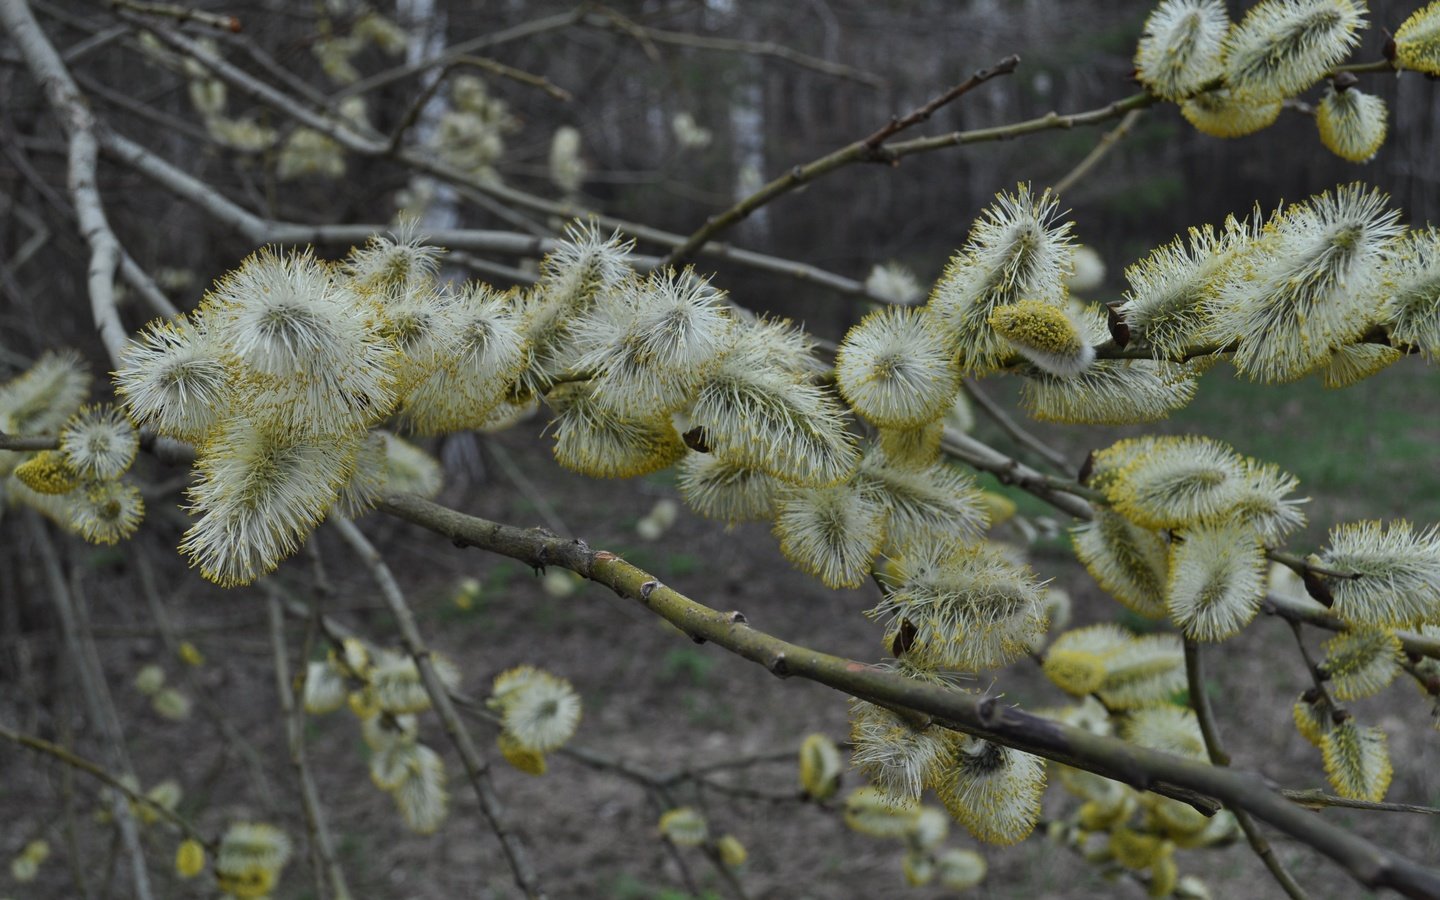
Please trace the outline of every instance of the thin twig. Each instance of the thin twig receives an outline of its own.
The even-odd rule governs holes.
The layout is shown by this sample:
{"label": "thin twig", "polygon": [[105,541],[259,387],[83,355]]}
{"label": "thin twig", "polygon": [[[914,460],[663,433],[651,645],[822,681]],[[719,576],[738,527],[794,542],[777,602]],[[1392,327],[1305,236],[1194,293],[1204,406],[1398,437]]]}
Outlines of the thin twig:
{"label": "thin twig", "polygon": [[993,421],[1015,441],[1041,455],[1048,462],[1067,475],[1075,470],[1061,453],[1022,427],[972,381],[968,379],[962,382],[962,387],[966,395]]}
{"label": "thin twig", "polygon": [[[1184,641],[1184,655],[1190,704],[1195,713],[1204,744],[1212,764],[1216,766],[1230,766],[1230,758],[1223,748],[1204,680],[1203,664],[1199,644],[1187,637]],[[1308,895],[1283,864],[1248,812],[1239,807],[1229,807],[1253,851],[1292,900],[1307,900]]]}
{"label": "thin twig", "polygon": [[41,87],[59,119],[68,139],[68,184],[81,232],[91,250],[87,276],[92,315],[98,334],[112,361],[118,366],[121,350],[129,337],[117,313],[114,280],[121,258],[120,244],[107,220],[97,181],[98,144],[96,138],[94,117],[64,63],[23,0],[0,0],[0,22],[18,48],[32,75]]}
{"label": "thin twig", "polygon": [[1105,133],[1090,152],[1053,186],[1054,194],[1063,195],[1081,179],[1086,176],[1133,127],[1144,111],[1137,108],[1129,111],[1114,128]]}
{"label": "thin twig", "polygon": [[[45,573],[51,599],[60,619],[70,661],[76,673],[90,726],[99,736],[113,765],[122,776],[135,777],[126,751],[122,728],[101,669],[93,641],[88,637],[77,601],[65,579],[58,555],[38,514],[32,513],[29,519],[41,566]],[[124,848],[129,861],[135,894],[139,900],[150,900],[153,896],[138,825],[128,804],[119,795],[110,795],[111,811],[117,826],[117,839]],[[35,749],[43,749],[37,745],[27,744]]]}
{"label": "thin twig", "polygon": [[[277,688],[286,730],[289,757],[299,783],[318,898],[331,897],[335,900],[348,900],[351,896],[343,871],[337,861],[325,814],[316,785],[310,771],[304,748],[304,721],[303,696],[307,657],[301,656],[301,672],[292,682],[284,632],[284,616],[278,596],[272,591],[267,600]],[[325,890],[327,877],[333,891]]]}
{"label": "thin twig", "polygon": [[708,218],[704,224],[670,252],[662,261],[662,266],[674,266],[688,259],[713,238],[772,201],[828,173],[848,165],[863,162],[893,162],[884,143],[896,133],[928,120],[935,111],[995,77],[1011,74],[1019,64],[1019,57],[1011,55],[989,68],[980,70],[934,99],[904,116],[893,118],[891,122],[864,138],[803,165],[797,165],[729,208]]}
{"label": "thin twig", "polygon": [[[854,81],[876,88],[886,87],[886,80],[880,76],[845,65],[809,55],[770,41],[757,42],[664,30],[642,25],[607,8],[596,14],[586,15],[579,21],[586,26],[623,31],[644,45],[648,42],[661,43],[724,52],[773,57],[829,75]],[[651,48],[647,46],[647,53],[653,61],[659,62]]]}
{"label": "thin twig", "polygon": [[1319,789],[1307,790],[1282,790],[1281,795],[1307,808],[1316,809],[1331,807],[1356,809],[1372,811],[1400,812],[1427,815],[1440,815],[1440,807],[1393,802],[1380,802],[1341,797],[1329,794]]}
{"label": "thin twig", "polygon": [[66,748],[38,737],[20,732],[0,724],[0,737],[15,744],[58,760],[70,768],[88,774],[125,797],[118,804],[124,808],[126,801],[145,808],[175,826],[189,838],[195,839],[213,850],[217,845],[216,841],[207,839],[185,818],[129,786],[124,778],[113,774],[97,763],[73,753]]}
{"label": "thin twig", "polygon": [[528,898],[545,898],[527,850],[510,823],[503,806],[491,783],[488,762],[481,756],[434,667],[429,649],[421,636],[411,611],[399,586],[384,559],[359,529],[347,518],[332,513],[330,520],[372,575],[395,620],[407,651],[415,662],[428,695],[462,761],[488,823],[499,839],[517,885]]}

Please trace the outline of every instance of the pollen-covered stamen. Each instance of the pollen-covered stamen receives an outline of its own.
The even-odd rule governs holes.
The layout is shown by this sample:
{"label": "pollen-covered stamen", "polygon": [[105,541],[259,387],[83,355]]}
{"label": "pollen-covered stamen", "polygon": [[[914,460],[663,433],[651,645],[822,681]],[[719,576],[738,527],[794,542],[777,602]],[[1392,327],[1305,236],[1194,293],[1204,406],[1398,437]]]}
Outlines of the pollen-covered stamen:
{"label": "pollen-covered stamen", "polygon": [[1440,75],[1440,0],[1436,0],[1413,12],[1395,32],[1395,62],[1399,67],[1434,75]]}
{"label": "pollen-covered stamen", "polygon": [[1062,309],[1050,304],[1032,300],[1023,300],[1017,303],[996,308],[989,317],[989,324],[1024,356],[1044,371],[1060,376],[1073,376],[1082,372],[1094,361],[1094,350],[1084,339],[1079,330]]}
{"label": "pollen-covered stamen", "polygon": [[1386,137],[1388,113],[1386,103],[1379,97],[1352,87],[1342,91],[1328,90],[1316,109],[1316,120],[1322,142],[1327,149],[1344,159],[1353,162],[1367,162],[1378,152]]}
{"label": "pollen-covered stamen", "polygon": [[1218,641],[1233,636],[1252,620],[1258,612],[1265,588],[1263,548],[1254,532],[1244,526],[1223,525],[1188,529],[1171,547],[1166,602],[1171,620],[1190,638],[1202,641]]}
{"label": "pollen-covered stamen", "polygon": [[1218,88],[1194,96],[1181,102],[1181,113],[1202,134],[1226,139],[1242,137],[1264,129],[1277,120],[1283,107],[1281,99],[1261,98],[1226,88]]}
{"label": "pollen-covered stamen", "polygon": [[1357,184],[1321,194],[1308,202],[1288,208],[1280,218],[1269,225],[1243,268],[1233,272],[1219,293],[1215,307],[1215,330],[1221,340],[1239,340],[1235,363],[1238,369],[1259,380],[1274,382],[1297,379],[1325,361],[1331,351],[1360,337],[1378,316],[1385,289],[1381,274],[1401,231],[1397,211],[1386,208],[1388,197]]}
{"label": "pollen-covered stamen", "polygon": [[1045,786],[1045,765],[1039,758],[989,741],[974,739],[956,753],[956,763],[936,790],[948,811],[977,838],[988,842],[1005,845],[1016,843],[1028,836],[1039,821],[1041,797]]}
{"label": "pollen-covered stamen", "polygon": [[886,507],[852,481],[820,488],[791,488],[781,493],[776,505],[775,531],[784,555],[799,568],[819,578],[830,588],[857,587],[869,576],[873,559],[885,537]]}
{"label": "pollen-covered stamen", "polygon": [[967,245],[954,257],[936,285],[927,308],[957,352],[961,373],[990,371],[1011,352],[1010,345],[993,330],[988,320],[994,309],[1029,297],[1057,305],[1065,301],[1065,280],[1074,265],[1069,223],[1055,223],[1057,203],[1048,191],[1036,198],[1023,183],[1014,195],[1001,194],[973,225]]}

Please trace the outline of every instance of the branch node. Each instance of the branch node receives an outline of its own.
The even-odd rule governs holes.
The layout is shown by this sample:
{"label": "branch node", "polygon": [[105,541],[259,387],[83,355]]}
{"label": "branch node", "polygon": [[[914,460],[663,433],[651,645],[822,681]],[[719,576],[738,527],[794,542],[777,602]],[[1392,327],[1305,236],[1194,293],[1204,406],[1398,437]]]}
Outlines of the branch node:
{"label": "branch node", "polygon": [[654,590],[660,586],[659,582],[655,580],[650,580],[643,583],[640,587],[640,599],[648,604],[650,597]]}
{"label": "branch node", "polygon": [[743,613],[738,611],[732,611],[726,615],[726,623],[734,625],[741,625],[748,624],[748,619]]}
{"label": "branch node", "polygon": [[775,676],[781,678],[788,678],[791,674],[786,658],[785,652],[781,651],[772,656],[766,664],[766,668]]}

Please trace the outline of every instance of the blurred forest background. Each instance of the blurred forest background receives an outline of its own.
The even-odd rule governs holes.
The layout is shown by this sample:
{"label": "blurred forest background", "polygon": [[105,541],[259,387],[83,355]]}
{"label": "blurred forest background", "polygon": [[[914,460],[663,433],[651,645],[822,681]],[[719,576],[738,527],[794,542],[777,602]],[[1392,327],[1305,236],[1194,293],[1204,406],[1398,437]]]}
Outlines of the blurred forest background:
{"label": "blurred forest background", "polygon": [[[907,136],[1001,125],[1049,113],[1090,111],[1135,93],[1131,58],[1149,4],[1114,0],[649,0],[602,5],[542,0],[399,0],[374,7],[401,28],[399,44],[360,43],[339,67],[326,42],[349,33],[365,8],[342,0],[205,3],[195,8],[239,18],[239,34],[199,28],[225,59],[263,79],[303,86],[316,107],[342,112],[346,98],[363,97],[367,123],[386,137],[421,109],[405,140],[436,142],[455,99],[442,89],[420,108],[439,49],[458,47],[542,79],[570,97],[479,69],[497,126],[476,170],[498,185],[684,235],[773,177],[857,139],[1012,53],[1020,68],[973,91]],[[747,753],[786,761],[710,790],[714,814],[752,849],[745,883],[754,897],[891,896],[900,891],[899,851],[847,832],[832,809],[793,809],[793,749],[808,730],[845,736],[844,702],[816,685],[781,683],[747,663],[692,645],[593,587],[568,600],[542,593],[521,567],[447,547],[390,521],[366,522],[421,606],[421,626],[458,660],[474,691],[507,665],[552,660],[586,697],[580,741],[663,772]],[[94,597],[94,629],[125,711],[142,784],[175,774],[194,790],[183,802],[209,825],[238,810],[303,827],[291,798],[257,793],[248,740],[274,780],[287,777],[258,593],[204,586],[176,555],[174,502],[159,501],[141,538],[112,552],[66,545],[73,585]],[[1365,76],[1364,88],[1391,104],[1391,135],[1373,162],[1357,167],[1325,152],[1305,108],[1287,108],[1277,125],[1234,142],[1198,135],[1171,104],[1145,110],[1124,139],[1060,201],[1109,272],[1090,299],[1119,300],[1124,266],[1186,229],[1360,179],[1388,191],[1412,225],[1440,219],[1440,86],[1412,74]],[[133,22],[100,3],[36,0],[31,5],[103,124],[241,205],[278,222],[391,226],[401,209],[425,206],[421,229],[470,228],[558,235],[566,222],[423,181],[393,157],[344,154],[343,171],[283,172],[283,148],[296,123],[232,89],[223,115],[275,133],[272,145],[243,152],[223,145],[196,110],[193,74],[142,43]],[[531,421],[504,436],[447,440],[453,505],[516,524],[558,523],[724,608],[744,608],[784,637],[868,660],[883,655],[856,592],[829,592],[789,569],[762,525],[732,531],[685,517],[657,544],[633,530],[655,501],[674,495],[668,476],[629,485],[596,484],[557,469]],[[928,288],[996,191],[1055,183],[1090,151],[1113,122],[847,168],[771,204],[720,240],[863,280],[874,264],[899,260]],[[1313,495],[1311,540],[1337,519],[1407,514],[1425,523],[1440,517],[1436,375],[1412,358],[1346,392],[1254,386],[1212,372],[1193,406],[1160,430],[1204,432],[1297,473]],[[85,298],[87,248],[72,223],[63,132],[13,45],[0,39],[0,377],[9,378],[46,349],[73,346],[108,371]],[[542,780],[502,771],[499,787],[523,819],[556,897],[672,898],[690,876],[655,840],[656,797],[567,763]],[[359,897],[512,896],[507,872],[459,786],[451,824],[432,840],[404,834],[386,800],[366,785],[358,739],[339,724],[316,719],[309,734],[323,793],[340,823],[341,857]],[[120,242],[181,310],[256,247],[248,237],[111,156],[102,157],[98,183]],[[1263,620],[1234,643],[1235,660],[1214,667],[1219,690],[1254,692],[1253,706],[1221,708],[1237,763],[1320,783],[1318,755],[1289,726],[1288,705],[1307,682],[1299,663],[1277,673],[1264,660],[1289,631]],[[9,718],[42,731],[55,726],[46,696],[63,668],[54,619],[19,602],[42,585],[28,531],[11,517],[0,577],[0,698]],[[233,723],[186,726],[157,719],[124,687],[140,666],[166,653],[146,602],[157,594],[210,662],[186,683]],[[812,284],[702,256],[695,263],[746,308],[792,316],[831,340],[864,313],[865,303]],[[991,857],[985,897],[1104,897],[1144,891],[1100,879],[1093,868],[1039,839]],[[63,772],[17,761],[0,749],[0,855],[47,831]],[[1397,793],[1419,804],[1440,801],[1434,741],[1410,702],[1384,701],[1376,715],[1392,734]],[[1113,618],[1115,610],[1051,534],[1037,545],[1038,568],[1076,595],[1076,625]],[[1243,846],[1214,863],[1187,858],[1181,871],[1203,871],[1217,897],[1272,897],[1277,890]],[[1440,850],[1435,827],[1338,813],[1335,819],[1424,860]],[[385,635],[391,627],[363,580],[336,562],[336,613]],[[1375,0],[1357,62],[1379,59],[1386,36],[1417,4]],[[475,250],[455,272],[509,285],[535,261]],[[1134,429],[1035,429],[1074,459]],[[578,129],[583,177],[557,186],[550,162],[561,127]],[[1058,699],[1030,671],[1002,675],[1009,697],[1039,705]],[[0,881],[0,896],[69,896],[59,866],[36,895]],[[1317,896],[1356,897],[1335,868],[1315,878]],[[480,579],[484,600],[456,605],[454,586],[463,575]],[[132,330],[155,314],[129,292],[121,316]],[[293,869],[278,897],[309,897],[307,879]],[[176,496],[175,473],[154,465],[155,494]],[[1052,513],[1020,496],[1021,512],[1039,521]],[[173,884],[169,896],[205,896],[203,889]],[[1281,843],[1289,863],[1314,857]],[[318,248],[338,258],[352,240]],[[698,873],[704,891],[727,887]]]}

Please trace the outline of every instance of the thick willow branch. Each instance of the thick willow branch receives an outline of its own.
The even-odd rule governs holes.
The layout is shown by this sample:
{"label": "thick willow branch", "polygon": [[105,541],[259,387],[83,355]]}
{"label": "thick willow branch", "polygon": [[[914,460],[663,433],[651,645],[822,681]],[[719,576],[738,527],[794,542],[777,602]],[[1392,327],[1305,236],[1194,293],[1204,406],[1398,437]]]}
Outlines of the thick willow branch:
{"label": "thick willow branch", "polygon": [[841,658],[787,642],[751,627],[743,614],[710,609],[661,584],[657,579],[610,553],[592,550],[586,543],[471,517],[413,495],[394,495],[383,499],[380,509],[442,535],[461,545],[472,546],[520,560],[537,567],[552,565],[564,567],[635,600],[689,634],[764,666],[778,676],[800,676],[864,699],[908,708],[941,724],[991,739],[1036,755],[1066,762],[1145,790],[1172,785],[1248,811],[1340,863],[1361,885],[1390,888],[1410,897],[1440,897],[1440,874],[1320,819],[1275,793],[1259,774],[1213,766],[1148,749],[1043,718],[1004,705],[993,697],[965,694],[940,686],[918,682],[858,661]]}
{"label": "thick willow branch", "polygon": [[374,546],[350,520],[333,514],[330,519],[338,532],[356,553],[375,579],[400,631],[403,643],[418,668],[423,685],[451,741],[461,758],[484,815],[500,842],[516,884],[527,897],[541,899],[545,897],[527,850],[510,824],[505,810],[491,783],[488,762],[481,756],[438,675],[431,658],[431,652],[421,636],[413,615],[390,569]]}
{"label": "thick willow branch", "polygon": [[673,266],[689,258],[715,236],[743,220],[760,208],[781,196],[833,171],[854,163],[892,161],[885,153],[885,142],[896,133],[928,120],[939,109],[993,78],[1013,73],[1019,62],[1019,56],[1011,55],[989,68],[980,70],[931,101],[902,117],[898,117],[869,136],[803,165],[797,165],[729,208],[708,218],[705,224],[665,257],[663,264]]}
{"label": "thick willow branch", "polygon": [[116,306],[114,277],[121,260],[120,244],[107,220],[97,182],[98,145],[95,134],[95,120],[62,59],[39,26],[27,4],[21,0],[0,0],[0,21],[19,50],[29,70],[44,92],[68,138],[68,186],[82,234],[91,250],[87,276],[92,315],[100,338],[112,362],[117,364],[128,334],[120,320]]}
{"label": "thick willow branch", "polygon": [[[1192,639],[1186,638],[1184,642],[1184,655],[1190,704],[1195,713],[1207,754],[1214,766],[1230,766],[1230,760],[1221,743],[1213,711],[1206,688],[1200,646]],[[1255,853],[1289,897],[1299,900],[1307,900],[1308,895],[1285,867],[1250,815],[1244,809],[1230,808],[1236,821]]]}

